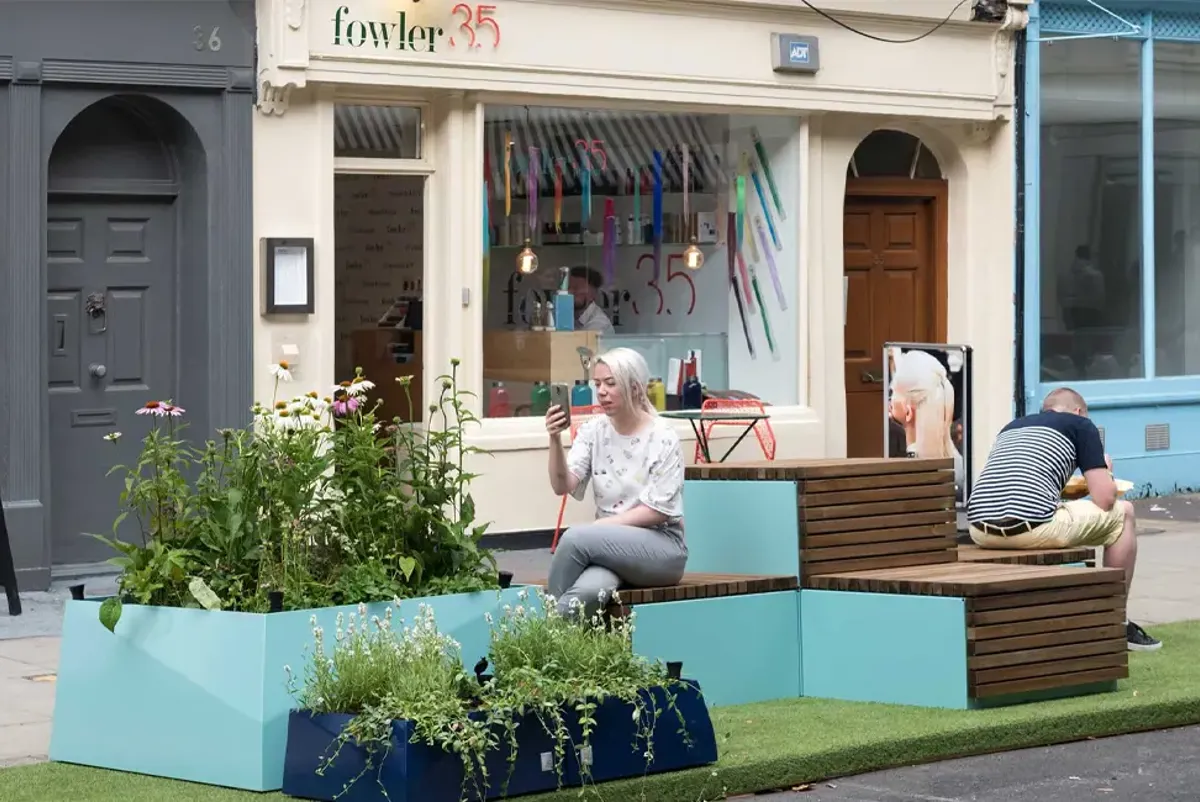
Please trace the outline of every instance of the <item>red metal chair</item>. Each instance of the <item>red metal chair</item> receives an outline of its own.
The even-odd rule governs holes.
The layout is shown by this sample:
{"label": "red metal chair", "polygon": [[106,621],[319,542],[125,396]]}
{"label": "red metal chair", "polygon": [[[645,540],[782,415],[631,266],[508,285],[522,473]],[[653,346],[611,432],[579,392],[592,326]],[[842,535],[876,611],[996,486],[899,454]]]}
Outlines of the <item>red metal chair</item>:
{"label": "red metal chair", "polygon": [[[587,406],[571,406],[570,438],[573,443],[581,426],[588,420],[604,413],[603,408],[598,405],[591,405]],[[568,497],[564,495],[561,502],[551,547],[551,553],[555,552],[559,538]]]}
{"label": "red metal chair", "polygon": [[[710,398],[703,402],[701,410],[726,411],[748,410],[760,414],[765,414],[764,406],[761,401],[754,399],[732,399]],[[767,460],[774,460],[776,452],[776,439],[769,418],[764,418],[755,422],[752,429]],[[711,434],[714,426],[746,426],[747,421],[740,421],[736,419],[718,421],[712,420],[702,423],[705,437],[711,444]],[[695,447],[695,463],[701,463],[705,461],[699,441]]]}

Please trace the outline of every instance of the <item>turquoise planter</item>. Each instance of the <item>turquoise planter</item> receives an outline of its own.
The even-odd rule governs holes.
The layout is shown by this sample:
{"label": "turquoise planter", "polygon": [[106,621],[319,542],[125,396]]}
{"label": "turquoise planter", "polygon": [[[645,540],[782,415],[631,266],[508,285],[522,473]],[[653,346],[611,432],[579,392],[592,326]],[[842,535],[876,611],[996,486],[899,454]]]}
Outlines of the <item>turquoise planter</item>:
{"label": "turquoise planter", "polygon": [[[281,788],[289,712],[295,704],[286,687],[285,665],[301,674],[313,644],[311,618],[315,615],[331,643],[338,613],[353,613],[355,606],[266,614],[257,614],[127,605],[114,635],[99,625],[97,601],[69,601],[65,611],[50,754],[52,760],[256,791]],[[422,602],[432,607],[440,629],[460,643],[467,670],[488,651],[489,630],[484,613],[498,616],[504,604],[518,605],[519,589],[404,600],[397,615],[411,619]],[[386,604],[369,605],[369,615],[383,615]]]}

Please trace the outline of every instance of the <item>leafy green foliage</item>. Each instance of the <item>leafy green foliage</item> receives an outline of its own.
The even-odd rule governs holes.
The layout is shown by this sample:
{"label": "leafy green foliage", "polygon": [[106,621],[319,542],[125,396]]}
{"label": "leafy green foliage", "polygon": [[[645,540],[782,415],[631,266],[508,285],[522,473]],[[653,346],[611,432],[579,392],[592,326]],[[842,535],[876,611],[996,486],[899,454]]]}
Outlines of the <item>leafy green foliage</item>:
{"label": "leafy green foliage", "polygon": [[[379,420],[367,394],[375,387],[360,371],[324,399],[315,392],[254,407],[252,423],[243,429],[224,430],[198,448],[183,436],[182,410],[167,403],[148,405],[148,415],[172,409],[146,437],[136,464],[112,468],[123,475],[122,512],[113,526],[114,537],[97,536],[118,554],[110,561],[121,568],[120,597],[128,603],[259,612],[269,610],[268,593],[281,590],[286,609],[309,608],[497,587],[494,559],[479,545],[487,525],[478,523],[468,487],[474,476],[463,469],[465,455],[481,452],[465,441],[464,428],[477,422],[457,384],[456,359],[449,375],[439,377],[440,394],[424,424]],[[140,542],[122,542],[114,534],[130,517],[138,523]],[[288,372],[274,367],[277,393]]]}
{"label": "leafy green foliage", "polygon": [[[653,761],[653,732],[660,715],[673,710],[686,740],[683,715],[674,706],[673,683],[661,665],[636,656],[632,649],[633,617],[609,621],[569,619],[559,615],[551,598],[522,589],[518,607],[506,606],[499,621],[487,620],[492,629],[489,657],[495,675],[482,686],[465,672],[458,644],[438,630],[432,609],[421,603],[413,622],[394,625],[391,606],[384,617],[367,620],[365,606],[346,620],[339,616],[331,651],[314,616],[314,648],[302,678],[287,669],[289,686],[301,709],[315,713],[349,713],[355,715],[333,744],[320,771],[326,770],[338,757],[345,744],[352,742],[366,750],[370,760],[343,792],[386,759],[391,748],[392,720],[408,719],[414,723],[413,739],[457,755],[464,765],[463,799],[480,799],[491,781],[485,759],[498,749],[507,754],[511,772],[518,755],[517,731],[520,718],[531,714],[554,740],[554,765],[560,785],[569,752],[590,746],[598,704],[612,697],[632,705],[637,734],[631,748]],[[582,725],[583,743],[573,743],[563,714],[573,711]],[[667,688],[668,710],[656,709],[646,689]]]}

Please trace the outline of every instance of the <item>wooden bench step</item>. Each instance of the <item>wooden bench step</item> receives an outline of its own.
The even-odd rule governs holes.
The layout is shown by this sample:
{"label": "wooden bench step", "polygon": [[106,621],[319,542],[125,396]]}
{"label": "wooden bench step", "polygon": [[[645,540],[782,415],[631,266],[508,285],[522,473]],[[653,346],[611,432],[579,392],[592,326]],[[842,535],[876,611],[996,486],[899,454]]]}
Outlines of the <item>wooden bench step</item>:
{"label": "wooden bench step", "polygon": [[813,577],[812,581],[820,589],[876,593],[956,597],[965,599],[968,697],[978,700],[1110,682],[1128,676],[1128,657],[1125,632],[1126,596],[1122,570],[965,561],[956,564],[881,570]]}
{"label": "wooden bench step", "polygon": [[[652,588],[622,588],[619,592],[621,603],[626,606],[651,603],[713,598],[793,590],[799,588],[796,576],[770,576],[730,574],[686,573],[678,585]],[[513,582],[526,585],[546,587],[545,577],[527,578],[516,577]]]}
{"label": "wooden bench step", "polygon": [[1040,566],[969,562],[825,574],[811,577],[811,586],[817,589],[915,595],[946,596],[970,598],[1020,592],[1073,587],[1090,584],[1108,584],[1123,581],[1123,572],[1118,569],[1083,569],[1060,566]]}
{"label": "wooden bench step", "polygon": [[997,563],[1031,565],[1064,565],[1091,562],[1095,560],[1095,549],[1088,547],[1057,549],[1018,550],[1014,549],[985,549],[973,544],[963,544],[958,546],[958,562]]}

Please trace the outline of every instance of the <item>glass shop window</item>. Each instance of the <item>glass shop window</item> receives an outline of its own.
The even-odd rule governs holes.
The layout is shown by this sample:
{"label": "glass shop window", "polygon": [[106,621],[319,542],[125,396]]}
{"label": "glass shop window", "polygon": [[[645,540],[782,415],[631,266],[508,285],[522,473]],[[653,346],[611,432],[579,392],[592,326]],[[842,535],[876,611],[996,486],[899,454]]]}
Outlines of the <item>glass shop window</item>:
{"label": "glass shop window", "polygon": [[492,417],[544,414],[551,387],[566,384],[576,407],[590,404],[589,358],[618,345],[633,348],[647,358],[653,378],[663,381],[666,407],[676,407],[682,378],[695,370],[710,397],[755,397],[774,406],[798,402],[799,118],[762,115],[677,114],[492,105],[485,114],[484,327],[484,409]]}

